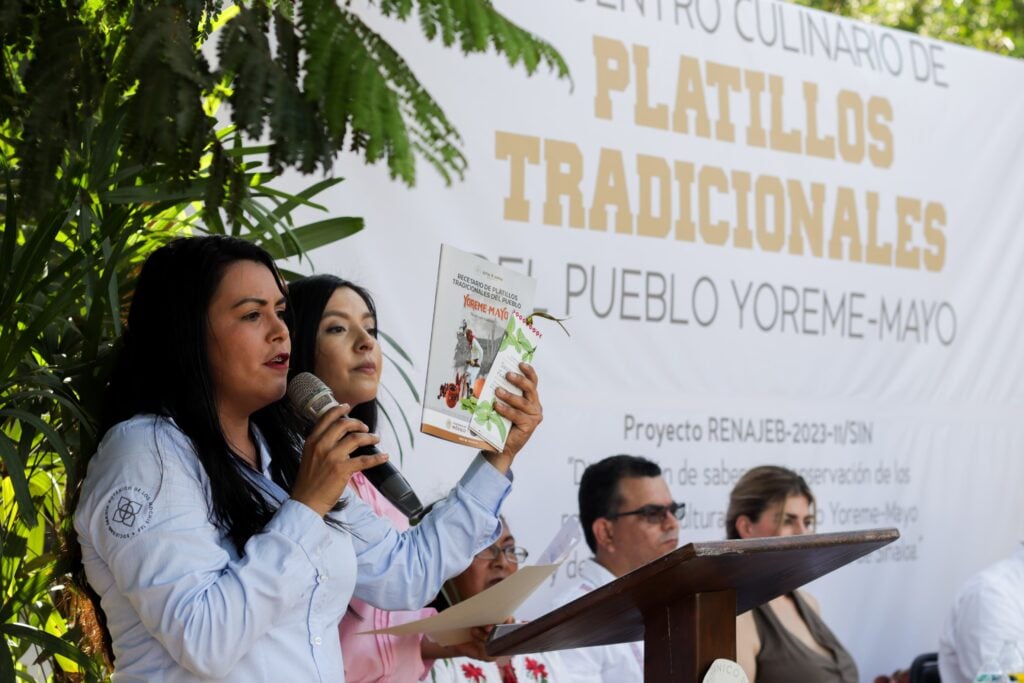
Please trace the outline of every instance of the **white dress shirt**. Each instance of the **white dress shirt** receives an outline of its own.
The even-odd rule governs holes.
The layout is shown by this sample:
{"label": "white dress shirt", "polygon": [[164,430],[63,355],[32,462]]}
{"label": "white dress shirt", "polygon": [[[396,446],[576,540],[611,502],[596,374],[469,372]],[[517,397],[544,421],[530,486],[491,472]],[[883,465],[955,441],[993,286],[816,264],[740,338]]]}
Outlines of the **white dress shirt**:
{"label": "white dress shirt", "polygon": [[[644,663],[644,650],[643,641],[559,651],[562,663],[574,683],[630,683],[643,681]],[[579,563],[579,579],[564,593],[560,594],[557,604],[563,605],[588,593],[614,580],[614,576],[594,559],[589,559]]]}
{"label": "white dress shirt", "polygon": [[971,683],[984,665],[990,662],[998,663],[998,657],[1005,641],[1014,641],[1024,648],[1024,548],[1018,548],[1015,554],[991,566],[970,578],[957,594],[940,638],[939,649],[940,675],[943,683]]}
{"label": "white dress shirt", "polygon": [[[170,420],[144,414],[110,428],[89,465],[74,523],[81,544],[87,579],[99,595],[113,641],[115,660],[114,683],[229,681],[344,681],[343,665],[337,626],[352,595],[384,609],[417,609],[434,597],[444,579],[466,568],[476,552],[494,542],[501,530],[497,514],[511,482],[479,456],[450,495],[414,529],[400,534],[346,489],[346,508],[335,516],[350,532],[328,526],[311,508],[289,498],[274,482],[252,472],[272,499],[284,501],[262,532],[250,537],[242,556],[210,518],[209,481],[187,437]],[[265,467],[271,457],[260,444]]]}

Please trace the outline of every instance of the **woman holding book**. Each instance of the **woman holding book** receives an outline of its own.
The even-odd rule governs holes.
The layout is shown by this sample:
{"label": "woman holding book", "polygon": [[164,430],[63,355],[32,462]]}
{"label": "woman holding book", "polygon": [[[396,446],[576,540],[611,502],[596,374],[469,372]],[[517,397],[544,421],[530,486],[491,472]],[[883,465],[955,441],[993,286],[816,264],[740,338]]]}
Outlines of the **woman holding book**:
{"label": "woman holding book", "polygon": [[[350,458],[355,451],[379,441],[360,420],[346,418],[346,405],[327,410],[303,441],[284,402],[291,346],[286,290],[269,254],[247,241],[221,236],[178,239],[150,255],[138,278],[111,383],[105,398],[104,437],[88,466],[74,515],[85,578],[97,595],[112,644],[115,683],[154,681],[344,681],[337,627],[352,595],[385,608],[410,609],[432,598],[445,578],[459,571],[500,534],[498,510],[509,489],[508,470],[517,451],[510,449],[477,461],[441,506],[409,532],[399,533],[346,489],[353,474],[384,462],[387,455]],[[539,421],[539,412],[519,421],[533,428]]]}
{"label": "woman holding book", "polygon": [[[353,406],[350,415],[367,424],[371,431],[376,430],[378,407],[376,402],[382,367],[382,355],[377,336],[377,311],[372,298],[365,289],[336,276],[318,274],[290,284],[289,291],[295,319],[291,373],[312,372],[327,384],[337,400]],[[364,631],[387,628],[428,616],[434,611],[388,612],[357,599],[352,601],[339,627],[347,681],[416,681],[429,670],[431,656],[446,656],[452,653],[425,640],[422,655],[419,636],[359,635]],[[523,374],[510,376],[510,381],[524,391],[524,397],[498,395],[508,403],[498,409],[514,423],[505,449],[516,452],[523,446],[540,420],[541,410],[536,391],[536,374],[530,366],[521,367]],[[349,488],[379,515],[387,517],[398,528],[408,528],[408,522],[373,486],[361,473],[350,478]],[[483,654],[479,645],[469,644],[457,652]]]}

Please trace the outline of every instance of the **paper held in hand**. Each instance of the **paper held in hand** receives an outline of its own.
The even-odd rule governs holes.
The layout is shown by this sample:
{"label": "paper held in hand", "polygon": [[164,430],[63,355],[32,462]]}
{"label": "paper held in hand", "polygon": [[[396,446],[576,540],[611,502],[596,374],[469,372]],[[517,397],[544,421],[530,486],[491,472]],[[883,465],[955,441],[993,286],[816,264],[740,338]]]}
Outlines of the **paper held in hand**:
{"label": "paper held in hand", "polygon": [[[517,354],[532,359],[540,334],[534,335],[521,321],[532,312],[536,281],[528,276],[447,245],[442,245],[439,266],[421,422],[421,432],[480,449],[502,450],[511,423],[494,411],[494,390],[498,385],[520,395],[519,390],[503,379],[507,371],[518,371]],[[471,432],[470,420],[475,420],[477,428]],[[514,336],[510,338],[506,332],[511,329]]]}
{"label": "paper held in hand", "polygon": [[557,569],[559,565],[535,565],[521,568],[497,584],[431,617],[390,628],[371,631],[366,633],[381,633],[402,636],[422,633],[444,647],[471,641],[470,628],[502,623]]}
{"label": "paper held in hand", "polygon": [[540,555],[540,560],[549,563],[522,567],[500,582],[434,616],[387,629],[365,632],[398,635],[424,634],[443,646],[456,645],[471,640],[470,629],[474,627],[500,624],[513,615],[515,610],[559,567],[578,543],[582,534],[578,522],[571,518],[562,526],[548,546]]}

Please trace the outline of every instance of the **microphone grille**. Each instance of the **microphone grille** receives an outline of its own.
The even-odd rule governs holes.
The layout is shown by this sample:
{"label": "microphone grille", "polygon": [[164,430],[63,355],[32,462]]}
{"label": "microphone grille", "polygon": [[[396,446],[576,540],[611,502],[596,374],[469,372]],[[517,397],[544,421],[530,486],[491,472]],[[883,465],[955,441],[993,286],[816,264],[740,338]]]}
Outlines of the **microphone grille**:
{"label": "microphone grille", "polygon": [[291,405],[301,414],[308,418],[315,420],[322,412],[336,403],[330,389],[318,377],[308,372],[304,372],[295,376],[289,383],[287,393]]}

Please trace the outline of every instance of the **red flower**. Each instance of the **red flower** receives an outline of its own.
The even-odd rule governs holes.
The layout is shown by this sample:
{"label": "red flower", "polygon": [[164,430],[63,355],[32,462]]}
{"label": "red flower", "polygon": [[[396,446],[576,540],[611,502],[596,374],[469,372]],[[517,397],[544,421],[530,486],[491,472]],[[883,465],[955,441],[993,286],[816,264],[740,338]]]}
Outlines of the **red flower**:
{"label": "red flower", "polygon": [[535,680],[546,681],[548,674],[545,665],[527,656],[525,659],[527,671]]}
{"label": "red flower", "polygon": [[484,674],[482,669],[474,665],[465,662],[461,667],[465,678],[475,683],[479,683],[482,681],[486,681],[486,677]]}

